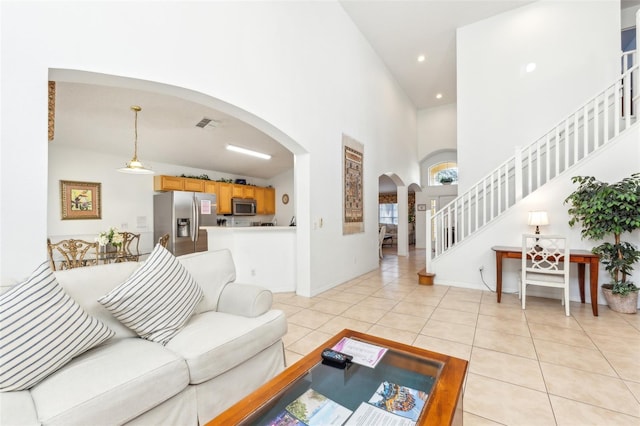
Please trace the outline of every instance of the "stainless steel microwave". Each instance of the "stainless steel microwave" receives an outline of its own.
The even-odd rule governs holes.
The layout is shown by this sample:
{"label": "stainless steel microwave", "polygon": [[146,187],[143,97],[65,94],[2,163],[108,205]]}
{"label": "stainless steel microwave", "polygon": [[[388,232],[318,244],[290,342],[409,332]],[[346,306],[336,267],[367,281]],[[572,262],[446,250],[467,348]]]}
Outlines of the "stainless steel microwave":
{"label": "stainless steel microwave", "polygon": [[232,214],[238,216],[251,216],[256,215],[256,199],[250,199],[232,198]]}

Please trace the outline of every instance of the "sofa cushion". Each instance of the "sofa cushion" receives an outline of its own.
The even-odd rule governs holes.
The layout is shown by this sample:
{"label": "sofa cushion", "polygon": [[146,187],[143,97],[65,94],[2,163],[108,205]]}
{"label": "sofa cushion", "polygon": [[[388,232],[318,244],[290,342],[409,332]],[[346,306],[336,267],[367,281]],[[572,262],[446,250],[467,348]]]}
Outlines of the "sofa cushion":
{"label": "sofa cushion", "polygon": [[137,270],[124,282],[99,300],[116,318],[143,338],[152,341],[165,344],[181,329],[191,316],[197,304],[203,296],[202,290],[186,269],[182,265],[171,253],[158,243],[150,256],[141,267]]}
{"label": "sofa cushion", "polygon": [[47,261],[38,267],[28,279],[0,296],[0,376],[0,391],[11,391],[28,389],[82,353],[110,338],[114,333],[100,321],[88,315],[79,304],[69,297],[57,282]]}
{"label": "sofa cushion", "polygon": [[208,312],[194,315],[183,329],[167,344],[167,348],[179,354],[186,360],[189,370],[191,384],[198,384],[216,377],[249,359],[279,340],[287,332],[287,324],[284,313],[279,310],[272,310],[260,316],[251,318],[217,312]]}
{"label": "sofa cushion", "polygon": [[161,345],[138,338],[115,340],[87,352],[74,360],[39,384],[33,387],[31,391],[41,422],[48,425],[79,425],[122,424],[140,415],[182,391],[188,384],[188,370],[184,360]]}
{"label": "sofa cushion", "polygon": [[0,425],[23,426],[40,426],[35,406],[30,393],[27,389],[26,391],[0,392]]}
{"label": "sofa cushion", "polygon": [[196,308],[195,313],[199,313],[217,310],[220,294],[228,283],[233,282],[236,278],[236,272],[235,267],[231,253],[228,249],[222,249],[179,256],[178,259],[187,269],[203,290],[204,296]]}

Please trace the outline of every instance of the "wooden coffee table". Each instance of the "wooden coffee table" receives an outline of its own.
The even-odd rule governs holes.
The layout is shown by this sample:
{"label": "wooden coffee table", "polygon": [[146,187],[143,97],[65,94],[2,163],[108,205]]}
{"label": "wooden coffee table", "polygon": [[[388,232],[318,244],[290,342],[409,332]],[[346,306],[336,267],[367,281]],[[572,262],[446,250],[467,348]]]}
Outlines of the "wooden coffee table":
{"label": "wooden coffee table", "polygon": [[[285,407],[309,389],[316,391],[351,411],[355,411],[363,402],[367,402],[375,394],[381,383],[386,381],[427,393],[428,397],[416,421],[416,425],[441,425],[462,424],[462,390],[468,362],[464,360],[350,330],[345,329],[261,387],[212,420],[206,425],[257,425],[268,424],[284,411]],[[331,348],[344,337],[389,349],[374,368],[353,364],[348,369],[340,369],[322,364],[321,352],[325,348]]]}

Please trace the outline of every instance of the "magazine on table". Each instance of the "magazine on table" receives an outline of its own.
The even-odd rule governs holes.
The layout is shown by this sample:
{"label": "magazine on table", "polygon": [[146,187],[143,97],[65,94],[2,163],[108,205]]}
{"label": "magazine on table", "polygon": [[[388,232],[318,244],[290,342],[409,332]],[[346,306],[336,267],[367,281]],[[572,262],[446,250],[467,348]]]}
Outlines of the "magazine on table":
{"label": "magazine on table", "polygon": [[367,403],[363,402],[353,414],[345,426],[365,425],[370,426],[411,426],[415,424],[423,408],[428,397],[428,393],[417,390],[386,381],[381,383],[376,392]]}
{"label": "magazine on table", "polygon": [[353,356],[352,362],[358,364],[373,368],[378,364],[388,349],[346,337],[340,340],[332,349]]}
{"label": "magazine on table", "polygon": [[309,389],[303,394],[291,403],[274,419],[268,424],[271,426],[320,426],[343,425],[352,413],[350,410],[312,389]]}

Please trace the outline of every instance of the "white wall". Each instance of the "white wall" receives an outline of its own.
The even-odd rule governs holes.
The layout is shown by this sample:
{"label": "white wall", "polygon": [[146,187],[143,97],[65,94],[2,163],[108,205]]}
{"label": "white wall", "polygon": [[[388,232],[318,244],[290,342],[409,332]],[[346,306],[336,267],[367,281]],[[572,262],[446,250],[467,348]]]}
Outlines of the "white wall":
{"label": "white wall", "polygon": [[621,29],[625,29],[637,26],[636,25],[636,15],[640,10],[640,4],[635,6],[631,6],[621,10]]}
{"label": "white wall", "polygon": [[[276,213],[275,218],[279,226],[289,225],[291,219],[295,214],[295,197],[294,186],[293,169],[271,178],[270,183],[276,190]],[[287,194],[289,198],[289,202],[286,204],[283,203],[282,198],[283,194]]]}
{"label": "white wall", "polygon": [[417,115],[418,131],[418,157],[421,161],[428,157],[432,153],[442,150],[457,150],[457,112],[455,103],[451,103],[442,106],[419,110]]}
{"label": "white wall", "polygon": [[[604,1],[577,1],[565,2],[542,0],[506,13],[457,29],[457,55],[458,167],[464,171],[459,180],[461,194],[512,154],[515,146],[526,146],[541,137],[562,119],[613,82],[620,69],[620,2]],[[524,73],[524,66],[533,61],[538,66],[533,73]]]}
{"label": "white wall", "polygon": [[[2,68],[1,155],[0,278],[21,277],[29,273],[44,256],[48,217],[43,206],[47,197],[47,81],[50,68],[88,71],[158,82],[199,92],[232,104],[269,123],[293,142],[289,147],[296,155],[296,184],[298,279],[307,294],[313,294],[378,267],[377,244],[377,176],[392,169],[407,183],[420,180],[416,150],[416,118],[413,106],[337,2],[321,2],[3,2],[1,6]],[[341,218],[341,140],[344,132],[365,145],[365,233],[343,237]],[[324,217],[324,227],[312,231],[309,225],[312,217]],[[22,167],[19,161],[28,159],[30,168]]]}
{"label": "white wall", "polygon": [[[579,226],[569,227],[568,206],[563,204],[566,197],[578,187],[571,182],[571,176],[585,175],[594,176],[599,180],[609,182],[616,182],[640,170],[640,127],[636,125],[617,140],[608,144],[582,162],[564,172],[556,179],[534,192],[502,216],[472,237],[462,242],[452,251],[441,256],[433,262],[432,272],[436,273],[436,283],[447,284],[486,290],[477,268],[484,266],[484,279],[490,288],[495,290],[496,275],[495,254],[490,248],[496,245],[521,246],[521,234],[533,231],[526,223],[528,210],[548,210],[550,224],[542,228],[540,232],[567,235],[570,241],[571,248],[589,250],[602,242],[581,239]],[[503,264],[503,292],[517,292],[519,262],[506,260]],[[571,272],[571,300],[579,301],[576,266]],[[640,247],[640,229],[632,233],[623,235],[623,240]],[[636,265],[630,280],[636,283],[640,282],[640,265]],[[608,283],[609,275],[601,265],[599,273],[600,283]],[[590,302],[587,277],[586,301]],[[601,294],[598,302],[605,303]]]}

